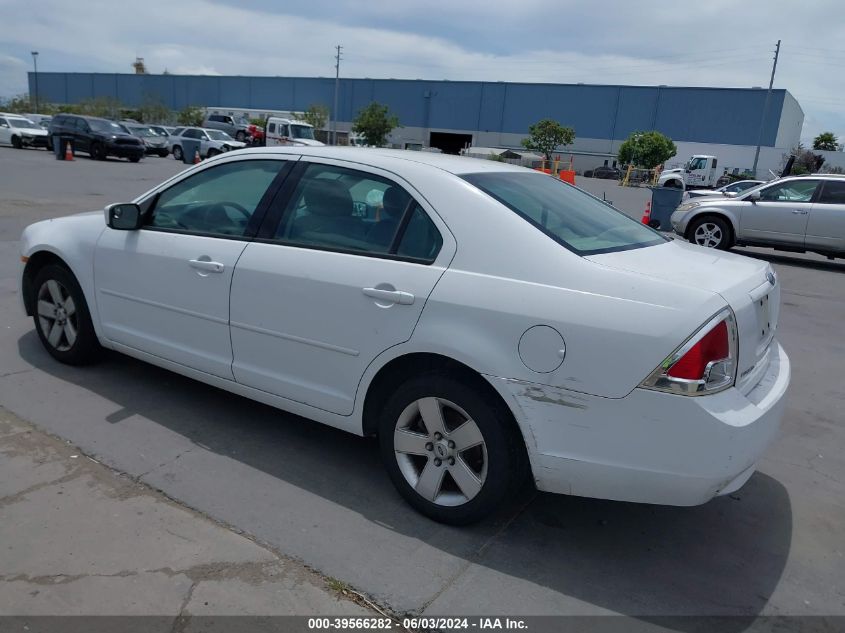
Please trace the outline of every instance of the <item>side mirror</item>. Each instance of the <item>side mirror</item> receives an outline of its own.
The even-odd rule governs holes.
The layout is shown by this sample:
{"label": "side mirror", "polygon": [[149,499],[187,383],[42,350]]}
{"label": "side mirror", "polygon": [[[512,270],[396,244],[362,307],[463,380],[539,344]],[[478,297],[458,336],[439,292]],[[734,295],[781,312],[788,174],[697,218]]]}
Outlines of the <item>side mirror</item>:
{"label": "side mirror", "polygon": [[142,215],[139,205],[132,203],[118,203],[109,205],[105,208],[106,222],[109,227],[116,230],[136,230],[141,228]]}
{"label": "side mirror", "polygon": [[760,200],[761,198],[761,192],[758,190],[754,190],[756,191],[752,191],[749,195],[748,198],[751,202],[755,202]]}

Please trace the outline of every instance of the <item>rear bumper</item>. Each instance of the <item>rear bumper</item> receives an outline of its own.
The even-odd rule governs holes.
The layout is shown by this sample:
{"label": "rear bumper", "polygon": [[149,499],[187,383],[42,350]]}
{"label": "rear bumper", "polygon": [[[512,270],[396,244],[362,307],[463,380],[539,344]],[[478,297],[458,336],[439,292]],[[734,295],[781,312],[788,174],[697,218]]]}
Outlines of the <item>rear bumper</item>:
{"label": "rear bumper", "polygon": [[745,396],[736,387],[711,396],[687,397],[640,389],[621,399],[602,398],[529,383],[490,379],[512,405],[526,439],[535,480],[539,490],[573,495],[627,501],[682,506],[699,505],[719,495],[735,492],[751,477],[760,458],[777,433],[783,413],[790,372],[789,360],[783,349],[776,342],[769,367],[759,383]]}

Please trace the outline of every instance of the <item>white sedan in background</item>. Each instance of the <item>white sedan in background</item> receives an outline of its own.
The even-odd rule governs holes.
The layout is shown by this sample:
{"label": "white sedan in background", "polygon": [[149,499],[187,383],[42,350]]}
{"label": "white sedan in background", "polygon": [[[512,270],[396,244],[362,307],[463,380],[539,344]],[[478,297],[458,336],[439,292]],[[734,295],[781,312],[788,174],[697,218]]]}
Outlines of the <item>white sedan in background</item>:
{"label": "white sedan in background", "polygon": [[18,149],[26,147],[47,147],[47,142],[48,132],[42,127],[31,120],[20,115],[0,113],[0,144],[8,144]]}
{"label": "white sedan in background", "polygon": [[47,352],[63,363],[90,363],[102,347],[112,349],[238,394],[356,434],[378,436],[382,461],[399,492],[419,511],[439,521],[460,524],[478,520],[514,495],[529,473],[541,491],[659,504],[695,505],[742,487],[778,430],[790,373],[789,360],[775,338],[781,289],[768,263],[667,239],[580,190],[544,174],[501,163],[425,153],[375,149],[295,147],[250,149],[220,156],[177,175],[134,201],[94,212],[32,224],[22,236],[22,297]]}

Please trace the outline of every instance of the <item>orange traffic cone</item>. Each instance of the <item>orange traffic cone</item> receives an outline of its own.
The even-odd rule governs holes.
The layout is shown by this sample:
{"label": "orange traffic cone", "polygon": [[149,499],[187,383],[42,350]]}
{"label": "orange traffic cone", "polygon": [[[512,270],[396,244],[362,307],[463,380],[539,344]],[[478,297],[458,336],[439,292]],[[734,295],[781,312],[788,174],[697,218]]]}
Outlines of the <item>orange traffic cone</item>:
{"label": "orange traffic cone", "polygon": [[68,142],[66,146],[66,150],[64,160],[67,161],[72,161],[74,160],[72,148],[72,143]]}
{"label": "orange traffic cone", "polygon": [[651,211],[651,202],[647,201],[645,209],[641,220],[642,224],[649,225],[650,221]]}
{"label": "orange traffic cone", "polygon": [[201,159],[200,154],[198,150],[196,150],[195,155],[193,161],[194,164],[197,164],[201,162]]}

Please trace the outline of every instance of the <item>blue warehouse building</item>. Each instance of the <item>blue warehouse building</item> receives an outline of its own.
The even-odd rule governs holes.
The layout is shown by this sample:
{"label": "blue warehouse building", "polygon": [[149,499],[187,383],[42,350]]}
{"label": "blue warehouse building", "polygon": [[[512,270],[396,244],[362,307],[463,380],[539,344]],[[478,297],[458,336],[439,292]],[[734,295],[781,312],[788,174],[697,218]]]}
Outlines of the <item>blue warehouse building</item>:
{"label": "blue warehouse building", "polygon": [[[576,129],[576,144],[565,149],[585,168],[613,158],[620,144],[631,132],[655,129],[671,137],[679,147],[677,162],[682,162],[694,152],[720,156],[722,166],[743,169],[751,167],[766,99],[765,89],[524,83],[382,79],[341,79],[339,87],[338,130],[348,131],[355,113],[374,100],[387,105],[403,125],[392,134],[390,141],[397,146],[424,145],[454,151],[466,146],[518,147],[530,124],[549,117]],[[116,98],[129,107],[139,106],[148,98],[159,99],[175,111],[194,104],[228,112],[258,115],[266,111],[301,111],[316,103],[331,107],[334,99],[334,78],[153,75],[85,73],[40,73],[37,90],[40,100],[56,103],[75,103],[86,99],[106,96]],[[763,127],[760,169],[778,168],[782,155],[799,142],[804,115],[797,101],[786,89],[772,90]],[[29,73],[30,94],[36,91],[34,73]]]}

